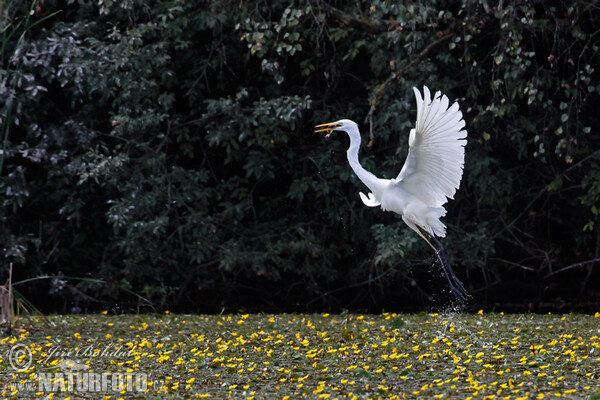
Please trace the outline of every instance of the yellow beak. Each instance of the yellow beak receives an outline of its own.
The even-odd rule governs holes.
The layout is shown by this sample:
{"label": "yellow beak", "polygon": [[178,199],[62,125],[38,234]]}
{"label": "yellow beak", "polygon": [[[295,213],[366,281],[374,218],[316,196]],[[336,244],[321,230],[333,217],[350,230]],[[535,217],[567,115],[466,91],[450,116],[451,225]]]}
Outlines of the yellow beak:
{"label": "yellow beak", "polygon": [[333,122],[329,123],[321,124],[314,127],[317,128],[322,128],[320,129],[315,130],[315,133],[322,132],[327,132],[332,131],[341,126],[341,124],[337,122]]}

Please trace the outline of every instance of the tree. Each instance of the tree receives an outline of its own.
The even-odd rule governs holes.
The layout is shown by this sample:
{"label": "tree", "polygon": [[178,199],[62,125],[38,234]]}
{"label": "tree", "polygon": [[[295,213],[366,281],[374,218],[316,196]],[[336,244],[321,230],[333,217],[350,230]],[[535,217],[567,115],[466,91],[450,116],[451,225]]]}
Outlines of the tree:
{"label": "tree", "polygon": [[[359,183],[346,164],[344,139],[326,140],[311,133],[313,124],[343,117],[357,121],[374,142],[360,153],[365,167],[382,176],[395,176],[407,152],[407,134],[415,119],[411,87],[425,84],[460,101],[470,134],[462,189],[449,205],[447,251],[470,290],[480,302],[549,301],[559,296],[570,299],[599,296],[592,283],[600,279],[594,268],[600,257],[600,236],[597,224],[600,196],[597,125],[597,104],[598,13],[593,3],[524,1],[493,5],[488,1],[423,2],[400,4],[389,2],[200,2],[131,0],[96,4],[68,2],[10,3],[0,11],[3,24],[0,75],[0,115],[2,127],[1,179],[3,264],[17,263],[16,280],[38,276],[55,277],[31,283],[29,295],[49,291],[57,295],[46,307],[55,308],[77,302],[95,307],[116,302],[132,304],[141,297],[171,308],[211,311],[227,309],[287,309],[424,307],[444,287],[428,250],[394,216],[364,208],[358,198]],[[521,287],[521,298],[505,294]]]}

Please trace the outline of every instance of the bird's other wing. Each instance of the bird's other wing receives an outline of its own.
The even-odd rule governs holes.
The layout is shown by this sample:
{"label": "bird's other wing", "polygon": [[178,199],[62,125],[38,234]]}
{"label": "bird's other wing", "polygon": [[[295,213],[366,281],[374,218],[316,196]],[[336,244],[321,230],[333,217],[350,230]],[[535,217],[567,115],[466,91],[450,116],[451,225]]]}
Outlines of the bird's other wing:
{"label": "bird's other wing", "polygon": [[431,207],[438,207],[446,203],[447,197],[451,199],[460,185],[464,163],[464,158],[467,132],[461,128],[466,126],[457,102],[448,108],[449,100],[438,91],[431,100],[429,88],[423,87],[423,98],[418,89],[413,88],[415,94],[417,106],[417,116],[415,129],[411,130],[409,137],[409,153],[404,165],[396,179],[396,183]]}
{"label": "bird's other wing", "polygon": [[369,192],[368,197],[364,194],[365,193],[359,192],[360,197],[364,204],[369,207],[373,207],[380,206],[381,202],[377,200],[374,194]]}

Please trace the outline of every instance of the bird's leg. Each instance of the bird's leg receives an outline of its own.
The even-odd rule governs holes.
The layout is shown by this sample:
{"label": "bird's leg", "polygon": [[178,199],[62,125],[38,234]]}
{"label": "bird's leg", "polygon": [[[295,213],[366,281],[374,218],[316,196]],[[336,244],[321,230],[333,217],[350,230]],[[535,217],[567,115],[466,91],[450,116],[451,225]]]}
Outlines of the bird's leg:
{"label": "bird's leg", "polygon": [[443,263],[444,269],[446,276],[450,275],[455,285],[455,287],[460,294],[463,299],[467,299],[467,292],[462,282],[458,278],[455,274],[448,260],[443,246],[439,240],[434,236],[430,236],[439,248],[438,257],[443,258],[446,263]]}
{"label": "bird's leg", "polygon": [[[421,232],[417,230],[417,232],[421,238],[427,242],[427,243],[434,251],[439,260],[443,270],[451,289],[457,296],[461,301],[465,301],[467,297],[467,293],[465,288],[461,281],[455,275],[453,270],[447,260],[443,247],[439,241],[433,236],[428,234],[436,243],[439,247],[439,250],[434,246],[431,243]],[[426,229],[421,228],[426,232]]]}

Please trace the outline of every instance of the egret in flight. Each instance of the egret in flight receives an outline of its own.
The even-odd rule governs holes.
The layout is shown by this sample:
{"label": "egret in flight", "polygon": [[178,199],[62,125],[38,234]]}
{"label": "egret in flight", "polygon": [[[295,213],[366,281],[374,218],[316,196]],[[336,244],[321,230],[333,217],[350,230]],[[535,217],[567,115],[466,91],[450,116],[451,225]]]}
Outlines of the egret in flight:
{"label": "egret in flight", "polygon": [[[409,146],[408,156],[396,179],[385,179],[379,178],[361,166],[358,156],[361,140],[357,124],[351,120],[345,119],[316,126],[316,132],[328,132],[327,137],[334,131],[345,131],[350,139],[350,145],[347,151],[348,162],[357,176],[370,190],[369,194],[359,193],[361,199],[366,206],[371,207],[381,206],[383,211],[392,211],[401,215],[404,222],[430,245],[439,259],[451,289],[461,300],[465,300],[467,294],[462,282],[458,279],[447,261],[443,247],[436,237],[446,237],[446,227],[439,219],[447,214],[443,205],[452,198],[460,185],[463,171],[467,131],[463,129],[465,124],[457,102],[450,106],[448,98],[437,91],[431,100],[429,88],[423,87],[423,97],[417,88],[413,88],[417,105],[417,115],[415,128],[411,129],[408,140]],[[436,243],[437,249],[427,237]]]}

